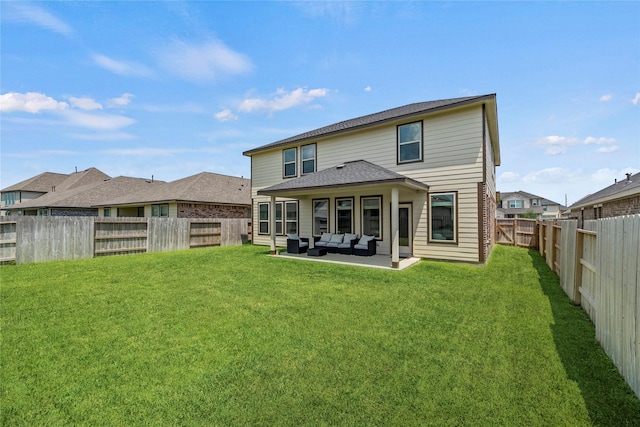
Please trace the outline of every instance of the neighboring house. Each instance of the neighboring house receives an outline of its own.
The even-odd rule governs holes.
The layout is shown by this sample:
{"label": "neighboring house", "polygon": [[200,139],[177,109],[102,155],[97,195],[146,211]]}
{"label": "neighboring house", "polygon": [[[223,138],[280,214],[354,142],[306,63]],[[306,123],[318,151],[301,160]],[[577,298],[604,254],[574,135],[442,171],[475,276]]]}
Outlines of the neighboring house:
{"label": "neighboring house", "polygon": [[0,199],[0,214],[4,216],[10,214],[7,209],[12,207],[17,204],[35,199],[49,192],[54,190],[56,186],[66,179],[70,175],[46,172],[13,185],[1,190]]}
{"label": "neighboring house", "polygon": [[97,215],[97,209],[91,207],[90,199],[83,197],[83,192],[100,185],[112,178],[95,168],[90,168],[86,170],[69,174],[56,174],[47,172],[6,188],[2,190],[3,209],[4,215],[30,215],[72,216]]}
{"label": "neighboring house", "polygon": [[212,173],[204,172],[171,182],[158,184],[123,196],[103,200],[94,206],[99,209],[99,216],[126,217],[220,218],[250,218],[251,196],[250,186],[251,181],[247,179]]}
{"label": "neighboring house", "polygon": [[584,197],[570,206],[570,217],[579,220],[579,227],[583,227],[583,221],[625,215],[640,214],[640,172],[633,175],[627,172],[626,179],[619,181],[616,180],[613,184],[593,194]]}
{"label": "neighboring house", "polygon": [[319,236],[323,232],[346,233],[376,236],[378,254],[391,254],[392,267],[398,267],[400,256],[410,256],[480,263],[486,260],[493,246],[496,201],[495,168],[500,162],[496,95],[486,95],[417,103],[337,123],[246,151],[244,155],[251,157],[254,232],[253,243],[270,246],[274,254],[277,246],[286,246],[286,233],[297,233],[303,237]]}
{"label": "neighboring house", "polygon": [[498,192],[498,206],[496,212],[496,218],[530,218],[535,215],[534,219],[545,219],[560,218],[562,214],[567,208],[560,204],[536,195],[522,191],[515,192]]}

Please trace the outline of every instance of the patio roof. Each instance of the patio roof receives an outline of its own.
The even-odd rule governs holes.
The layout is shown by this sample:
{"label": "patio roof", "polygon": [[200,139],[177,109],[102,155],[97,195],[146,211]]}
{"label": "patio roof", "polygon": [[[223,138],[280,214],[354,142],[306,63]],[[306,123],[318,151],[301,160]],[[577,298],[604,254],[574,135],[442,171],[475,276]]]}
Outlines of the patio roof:
{"label": "patio roof", "polygon": [[345,187],[379,185],[390,184],[400,185],[420,190],[428,190],[428,185],[400,174],[363,160],[358,160],[345,163],[320,171],[293,179],[286,180],[276,185],[259,190],[257,195],[270,195],[289,194],[319,190],[324,190]]}

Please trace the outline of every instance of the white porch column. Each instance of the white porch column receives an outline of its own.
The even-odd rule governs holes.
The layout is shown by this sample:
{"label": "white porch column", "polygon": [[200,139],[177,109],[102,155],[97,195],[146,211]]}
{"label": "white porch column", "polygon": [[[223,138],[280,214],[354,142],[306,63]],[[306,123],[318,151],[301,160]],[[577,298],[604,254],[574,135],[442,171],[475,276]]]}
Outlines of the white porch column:
{"label": "white porch column", "polygon": [[270,240],[270,255],[277,255],[276,246],[276,197],[271,195],[270,200],[269,225],[270,235],[271,239]]}
{"label": "white porch column", "polygon": [[392,268],[399,268],[399,199],[399,190],[397,186],[394,186],[391,191],[391,241],[392,263]]}

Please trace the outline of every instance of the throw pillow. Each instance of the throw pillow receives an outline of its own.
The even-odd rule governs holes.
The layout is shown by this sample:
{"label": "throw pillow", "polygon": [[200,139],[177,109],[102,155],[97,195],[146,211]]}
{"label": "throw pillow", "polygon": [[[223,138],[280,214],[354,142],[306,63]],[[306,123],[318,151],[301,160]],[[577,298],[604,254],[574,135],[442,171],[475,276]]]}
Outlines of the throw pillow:
{"label": "throw pillow", "polygon": [[320,241],[325,242],[329,242],[331,239],[333,235],[332,233],[323,233],[320,239]]}
{"label": "throw pillow", "polygon": [[334,234],[331,239],[330,242],[333,243],[342,243],[344,235],[340,234]]}

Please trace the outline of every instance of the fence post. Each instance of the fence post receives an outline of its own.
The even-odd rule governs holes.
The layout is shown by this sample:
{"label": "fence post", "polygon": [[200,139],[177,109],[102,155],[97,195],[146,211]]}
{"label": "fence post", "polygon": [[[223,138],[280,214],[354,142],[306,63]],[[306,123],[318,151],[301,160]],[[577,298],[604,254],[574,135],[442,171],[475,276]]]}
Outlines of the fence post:
{"label": "fence post", "polygon": [[574,292],[573,301],[575,305],[581,305],[581,294],[580,289],[582,286],[582,269],[583,269],[581,261],[583,253],[584,247],[584,235],[578,228],[576,232],[575,265],[574,278]]}

